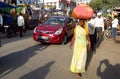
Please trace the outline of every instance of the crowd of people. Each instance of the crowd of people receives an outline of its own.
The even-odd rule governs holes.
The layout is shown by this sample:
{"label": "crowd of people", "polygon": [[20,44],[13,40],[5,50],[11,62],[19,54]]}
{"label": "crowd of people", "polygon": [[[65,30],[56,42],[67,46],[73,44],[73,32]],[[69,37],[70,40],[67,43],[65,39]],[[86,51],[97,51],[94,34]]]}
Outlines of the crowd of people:
{"label": "crowd of people", "polygon": [[[102,13],[98,12],[96,17],[92,17],[92,18],[85,20],[87,19],[79,19],[74,30],[74,34],[70,43],[70,47],[71,49],[74,43],[73,55],[70,67],[70,71],[76,74],[77,74],[78,77],[80,77],[83,75],[81,74],[85,72],[86,61],[87,59],[87,54],[88,50],[92,50],[92,52],[96,52],[96,45],[98,41],[98,37],[103,38],[104,32],[105,30],[109,25],[112,29],[112,38],[115,39],[116,37],[116,30],[117,32],[116,28],[119,23],[118,16],[118,14],[114,14],[113,17],[107,17],[109,18],[107,23],[107,27],[105,28],[104,26],[105,22],[103,16],[102,18]],[[23,26],[25,25],[25,21],[24,18],[21,13],[20,13],[17,18],[17,26],[19,27],[20,31],[19,30],[20,34],[20,37],[23,37],[22,32]],[[3,25],[3,18],[0,14],[0,27],[4,26]]]}
{"label": "crowd of people", "polygon": [[[92,17],[92,18],[88,20],[88,26],[90,34],[89,32],[90,35],[91,45],[92,50],[95,51],[95,49],[96,45],[99,40],[99,37],[103,38],[104,37],[104,33],[107,28],[111,28],[111,38],[115,39],[116,38],[117,30],[117,26],[119,25],[118,14],[117,13],[113,13],[113,17],[109,16],[105,17],[107,18],[105,19],[102,17],[102,13],[98,12],[97,15],[97,17]],[[104,21],[106,20],[106,22]],[[104,24],[106,23],[106,25]]]}
{"label": "crowd of people", "polygon": [[[24,18],[21,13],[16,17],[16,20],[15,18],[13,19],[13,23],[10,22],[10,25],[8,25],[5,23],[4,22],[4,18],[2,14],[0,14],[0,48],[1,46],[1,34],[2,32],[7,34],[7,38],[9,34],[11,28],[14,28],[12,29],[15,35],[16,35],[17,29],[20,29],[18,30],[20,37],[23,37],[23,29],[25,28],[23,28],[25,24],[25,22]],[[15,22],[14,20],[15,19]],[[8,27],[5,27],[6,26]],[[6,30],[6,28],[7,28],[7,29]]]}
{"label": "crowd of people", "polygon": [[[22,32],[24,24],[25,26],[25,21],[23,16],[20,12],[20,14],[16,16],[12,16],[12,18],[10,17],[5,17],[4,14],[0,14],[0,32],[4,32],[3,33],[10,31],[11,28],[13,28],[15,35],[17,31],[17,26],[18,28],[20,33],[20,37],[22,37]],[[5,30],[5,26],[9,26],[7,30]],[[19,27],[22,26],[22,28]]]}

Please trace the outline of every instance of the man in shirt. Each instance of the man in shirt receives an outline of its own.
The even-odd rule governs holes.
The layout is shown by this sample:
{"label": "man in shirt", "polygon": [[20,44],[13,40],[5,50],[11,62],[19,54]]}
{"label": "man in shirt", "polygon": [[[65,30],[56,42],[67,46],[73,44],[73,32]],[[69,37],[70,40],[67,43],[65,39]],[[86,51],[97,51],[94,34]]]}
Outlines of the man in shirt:
{"label": "man in shirt", "polygon": [[92,51],[95,51],[95,30],[94,21],[94,17],[88,20],[88,25],[90,37],[91,47]]}
{"label": "man in shirt", "polygon": [[116,29],[119,24],[118,15],[119,14],[114,14],[114,16],[113,14],[114,18],[112,22],[112,38],[115,39],[116,38],[117,30],[118,29]]}
{"label": "man in shirt", "polygon": [[0,33],[2,31],[1,28],[3,25],[3,18],[1,14],[0,15]]}
{"label": "man in shirt", "polygon": [[[95,43],[97,43],[97,41],[101,42],[99,41],[102,39],[97,38],[97,33],[98,35],[99,33],[98,37],[99,36],[103,35],[104,31],[104,20],[101,13],[99,12],[98,11],[97,16],[94,20],[95,31],[95,35],[96,39],[95,37]],[[101,36],[101,38],[102,38],[102,37]],[[98,39],[98,40],[97,40],[97,39]]]}
{"label": "man in shirt", "polygon": [[104,29],[104,20],[101,13],[99,12],[98,14],[97,12],[97,16],[94,21],[95,25],[95,27],[100,27],[102,30],[103,33]]}
{"label": "man in shirt", "polygon": [[0,15],[0,48],[1,46],[1,35],[3,23],[3,18],[1,14]]}
{"label": "man in shirt", "polygon": [[23,37],[22,33],[23,29],[24,24],[25,26],[24,20],[24,16],[23,18],[22,13],[20,13],[17,19],[17,23],[20,30],[20,37]]}

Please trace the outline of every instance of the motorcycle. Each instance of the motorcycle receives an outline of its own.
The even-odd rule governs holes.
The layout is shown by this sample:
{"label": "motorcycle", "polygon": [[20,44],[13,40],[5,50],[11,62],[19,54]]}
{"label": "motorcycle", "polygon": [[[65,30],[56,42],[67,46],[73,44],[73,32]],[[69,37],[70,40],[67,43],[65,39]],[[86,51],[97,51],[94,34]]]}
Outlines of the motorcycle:
{"label": "motorcycle", "polygon": [[4,33],[5,33],[7,38],[11,37],[12,35],[16,35],[17,32],[19,32],[19,29],[17,25],[13,24],[7,24],[3,26],[4,28]]}

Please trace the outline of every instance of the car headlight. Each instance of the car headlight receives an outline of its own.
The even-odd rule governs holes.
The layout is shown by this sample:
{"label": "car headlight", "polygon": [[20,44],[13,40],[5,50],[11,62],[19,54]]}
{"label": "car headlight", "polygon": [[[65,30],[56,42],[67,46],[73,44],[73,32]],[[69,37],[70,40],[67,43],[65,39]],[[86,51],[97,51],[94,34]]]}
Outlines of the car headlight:
{"label": "car headlight", "polygon": [[33,33],[36,33],[37,26],[36,28],[35,26]]}
{"label": "car headlight", "polygon": [[56,35],[57,35],[61,34],[63,30],[63,28],[61,28],[54,33]]}

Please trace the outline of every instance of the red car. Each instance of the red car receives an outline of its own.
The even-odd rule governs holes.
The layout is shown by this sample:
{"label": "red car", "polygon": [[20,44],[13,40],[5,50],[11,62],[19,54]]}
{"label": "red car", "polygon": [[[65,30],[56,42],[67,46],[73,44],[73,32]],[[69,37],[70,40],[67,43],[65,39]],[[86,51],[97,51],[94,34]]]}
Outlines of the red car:
{"label": "red car", "polygon": [[70,18],[66,16],[53,16],[51,17],[43,23],[39,25],[36,27],[35,28],[33,34],[33,38],[35,41],[49,43],[60,43],[65,44],[67,43],[67,39],[71,36],[73,35],[73,31],[75,26],[75,23],[72,18]]}

